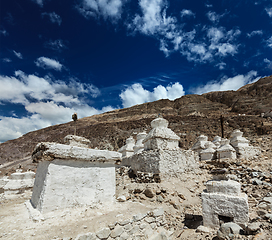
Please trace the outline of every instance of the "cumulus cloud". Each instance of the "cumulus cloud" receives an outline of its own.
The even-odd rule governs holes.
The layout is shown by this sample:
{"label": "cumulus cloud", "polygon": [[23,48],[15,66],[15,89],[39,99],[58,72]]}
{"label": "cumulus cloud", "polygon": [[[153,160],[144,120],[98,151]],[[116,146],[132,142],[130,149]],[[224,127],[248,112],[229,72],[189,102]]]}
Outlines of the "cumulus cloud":
{"label": "cumulus cloud", "polygon": [[63,66],[62,64],[61,64],[57,61],[56,60],[45,57],[39,57],[35,62],[36,66],[46,69],[53,69],[57,71],[61,71]]}
{"label": "cumulus cloud", "polygon": [[20,52],[16,52],[14,49],[13,52],[17,58],[22,59],[23,59],[23,57],[21,53]]}
{"label": "cumulus cloud", "polygon": [[7,102],[26,105],[30,104],[33,101],[44,101],[49,99],[55,102],[60,103],[65,103],[66,105],[73,104],[80,104],[79,96],[82,94],[87,94],[93,97],[97,97],[100,93],[99,89],[93,85],[80,83],[73,80],[67,83],[60,80],[54,81],[47,76],[43,78],[32,74],[28,75],[21,71],[16,71],[14,76],[6,76],[0,75],[0,102],[4,103]]}
{"label": "cumulus cloud", "polygon": [[166,14],[167,5],[167,1],[163,0],[140,0],[139,3],[142,13],[142,15],[137,14],[133,20],[133,25],[132,23],[129,27],[133,28],[134,27],[136,32],[137,31],[144,33],[142,34],[152,35],[157,33],[162,35],[171,34],[173,30],[174,32],[176,19],[173,17],[167,17]]}
{"label": "cumulus cloud", "polygon": [[46,13],[42,13],[42,17],[48,17],[51,22],[54,23],[58,24],[60,26],[62,22],[62,20],[60,16],[54,12],[49,13],[45,12]]}
{"label": "cumulus cloud", "polygon": [[271,16],[272,18],[272,8],[265,8],[266,11],[270,18]]}
{"label": "cumulus cloud", "polygon": [[122,12],[122,8],[126,0],[82,0],[80,5],[77,6],[78,11],[85,17],[87,18],[91,17],[95,17],[97,18],[101,16],[105,19],[109,18],[116,19],[120,19],[121,17]]}
{"label": "cumulus cloud", "polygon": [[251,38],[252,37],[258,35],[263,35],[263,31],[261,30],[254,30],[256,31],[252,31],[252,32],[247,34],[247,37]]}
{"label": "cumulus cloud", "polygon": [[45,42],[44,46],[47,48],[57,51],[59,51],[59,52],[66,48],[67,48],[67,47],[64,42],[63,40],[59,39],[55,40],[50,40],[46,42]]}
{"label": "cumulus cloud", "polygon": [[191,90],[194,94],[201,94],[213,91],[219,91],[236,90],[245,85],[248,84],[255,82],[260,79],[260,77],[256,77],[258,72],[254,71],[250,71],[245,75],[238,75],[230,78],[226,77],[224,77],[219,81],[211,81],[209,82],[205,85],[197,87]]}
{"label": "cumulus cloud", "polygon": [[129,107],[137,104],[141,104],[147,102],[155,101],[161,99],[168,99],[173,100],[182,96],[186,94],[185,93],[183,87],[180,83],[176,82],[175,84],[171,85],[169,85],[166,87],[159,85],[152,90],[154,91],[149,91],[145,89],[144,89],[142,85],[138,83],[132,85],[127,88],[119,95],[122,101],[123,108],[124,107]]}
{"label": "cumulus cloud", "polygon": [[192,11],[187,9],[183,9],[181,12],[181,16],[182,18],[185,17],[195,17],[195,15]]}
{"label": "cumulus cloud", "polygon": [[91,97],[96,98],[100,93],[98,88],[90,84],[86,84],[78,82],[72,79],[68,82],[51,79],[48,75],[42,78],[35,75],[28,75],[21,71],[16,71],[14,76],[6,76],[0,75],[0,104],[14,104],[18,105],[19,104],[25,108],[27,117],[23,117],[19,118],[15,116],[11,117],[0,116],[0,130],[2,133],[0,137],[0,142],[19,137],[27,132],[60,123],[71,121],[71,115],[75,112],[77,112],[80,118],[113,110],[112,106],[107,106],[101,109],[96,109],[89,105],[85,100]]}

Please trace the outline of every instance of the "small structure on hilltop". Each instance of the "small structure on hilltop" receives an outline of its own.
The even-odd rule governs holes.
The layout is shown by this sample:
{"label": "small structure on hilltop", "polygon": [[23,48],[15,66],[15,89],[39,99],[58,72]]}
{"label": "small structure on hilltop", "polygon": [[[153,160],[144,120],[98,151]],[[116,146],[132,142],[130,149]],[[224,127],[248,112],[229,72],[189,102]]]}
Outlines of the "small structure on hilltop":
{"label": "small structure on hilltop", "polygon": [[241,187],[240,183],[232,180],[228,180],[227,175],[227,169],[221,169],[212,171],[213,176],[214,174],[213,180],[207,182],[206,185],[207,189],[202,192],[201,199],[202,197],[203,224],[205,227],[216,228],[220,228],[220,221],[227,222],[234,222],[239,224],[243,224],[248,222],[248,212],[249,210],[247,196],[245,193],[241,193]]}
{"label": "small structure on hilltop", "polygon": [[39,161],[32,196],[30,202],[33,208],[38,210],[42,213],[46,213],[54,210],[77,206],[92,206],[98,203],[111,203],[115,201],[115,163],[121,160],[121,154],[116,152],[104,150],[98,150],[74,146],[61,144],[44,142],[37,145],[32,155],[33,159]]}
{"label": "small structure on hilltop", "polygon": [[80,147],[83,147],[88,148],[90,146],[91,142],[90,140],[83,137],[78,136],[74,135],[67,135],[64,139],[64,143],[68,145]]}
{"label": "small structure on hilltop", "polygon": [[135,154],[142,152],[144,150],[144,146],[143,141],[146,137],[147,136],[146,132],[142,132],[138,134],[137,135],[137,141],[134,147],[133,146],[134,151],[134,155]]}
{"label": "small structure on hilltop", "polygon": [[221,143],[221,137],[219,136],[215,136],[213,142],[212,142],[216,147],[216,148],[220,147]]}
{"label": "small structure on hilltop", "polygon": [[120,148],[118,152],[122,154],[122,157],[129,157],[133,155],[134,154],[134,150],[135,142],[134,138],[132,136],[127,139],[126,140],[126,145],[124,145],[124,146]]}
{"label": "small structure on hilltop", "polygon": [[191,149],[199,153],[200,160],[212,160],[221,159],[221,160],[241,158],[246,159],[252,159],[260,154],[260,149],[256,147],[249,146],[249,142],[246,138],[242,137],[243,134],[244,133],[237,129],[232,132],[230,140],[219,137],[220,136],[215,136],[213,142],[208,141],[208,136],[201,135],[197,138],[197,142],[193,146]]}
{"label": "small structure on hilltop", "polygon": [[221,139],[221,144],[219,148],[217,150],[217,159],[236,159],[236,152],[234,148],[230,145],[230,140],[226,139]]}
{"label": "small structure on hilltop", "polygon": [[243,134],[244,133],[237,129],[231,133],[231,135],[230,144],[234,147],[237,153],[237,155],[239,158],[250,159],[259,154],[260,154],[260,149],[252,146],[249,146],[249,140],[242,136]]}
{"label": "small structure on hilltop", "polygon": [[201,150],[200,155],[200,160],[212,160],[216,159],[216,147],[212,142],[208,141],[205,144],[206,149]]}
{"label": "small structure on hilltop", "polygon": [[191,149],[194,151],[198,152],[199,153],[206,148],[205,145],[208,141],[208,137],[204,135],[200,135],[197,139],[197,142],[193,145]]}
{"label": "small structure on hilltop", "polygon": [[168,128],[168,121],[160,117],[155,119],[151,123],[152,130],[151,130],[143,141],[144,145],[144,149],[142,152],[135,154],[128,158],[124,158],[122,164],[130,166],[135,173],[141,172],[145,173],[149,173],[163,177],[176,176],[187,171],[193,171],[198,168],[198,155],[194,152],[190,150],[184,150],[179,148],[179,138],[172,130]]}
{"label": "small structure on hilltop", "polygon": [[16,194],[17,194],[22,191],[32,188],[34,184],[35,173],[31,171],[24,172],[23,173],[21,169],[17,169],[15,173],[13,173],[8,177],[1,179],[0,180],[0,188],[3,188],[5,195]]}

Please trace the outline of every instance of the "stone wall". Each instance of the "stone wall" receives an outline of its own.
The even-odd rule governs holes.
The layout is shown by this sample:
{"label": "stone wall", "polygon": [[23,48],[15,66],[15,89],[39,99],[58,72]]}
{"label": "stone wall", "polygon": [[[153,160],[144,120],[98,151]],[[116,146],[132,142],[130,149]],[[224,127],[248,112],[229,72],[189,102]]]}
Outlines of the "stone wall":
{"label": "stone wall", "polygon": [[128,219],[124,219],[120,215],[120,220],[111,224],[107,227],[99,229],[95,232],[90,232],[85,234],[81,234],[76,237],[76,240],[87,240],[85,239],[93,240],[97,240],[101,239],[106,240],[115,239],[122,240],[129,239],[127,240],[134,239],[165,240],[172,239],[171,236],[172,232],[170,232],[163,227],[167,222],[165,219],[163,207],[150,212],[137,214]]}

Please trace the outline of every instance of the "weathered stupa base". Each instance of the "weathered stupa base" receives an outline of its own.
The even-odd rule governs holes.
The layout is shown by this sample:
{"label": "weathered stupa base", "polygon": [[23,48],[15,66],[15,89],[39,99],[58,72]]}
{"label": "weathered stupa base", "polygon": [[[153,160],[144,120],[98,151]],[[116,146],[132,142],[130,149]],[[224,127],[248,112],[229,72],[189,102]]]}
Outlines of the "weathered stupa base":
{"label": "weathered stupa base", "polygon": [[104,150],[97,150],[84,148],[52,143],[41,143],[35,148],[33,158],[39,161],[32,196],[30,201],[34,209],[44,213],[50,212],[55,210],[78,206],[93,206],[100,203],[104,204],[113,203],[115,200],[115,162],[121,159],[121,154],[116,152],[112,152]]}
{"label": "weathered stupa base", "polygon": [[135,173],[139,172],[143,172],[155,174],[159,174],[161,178],[172,176],[173,177],[177,177],[181,174],[198,169],[198,154],[193,151],[189,150],[175,149],[177,150],[154,150],[144,151],[138,154],[136,154],[127,159],[126,163],[128,164]]}

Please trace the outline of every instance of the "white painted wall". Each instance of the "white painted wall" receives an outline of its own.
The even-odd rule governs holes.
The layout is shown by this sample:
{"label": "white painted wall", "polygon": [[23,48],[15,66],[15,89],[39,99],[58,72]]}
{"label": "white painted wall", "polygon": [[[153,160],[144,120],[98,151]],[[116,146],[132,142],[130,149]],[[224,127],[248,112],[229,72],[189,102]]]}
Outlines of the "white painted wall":
{"label": "white painted wall", "polygon": [[115,166],[111,163],[100,163],[81,161],[56,159],[52,161],[43,161],[39,162],[31,200],[33,207],[44,213],[59,209],[77,206],[91,206],[98,203],[114,202],[115,198]]}

